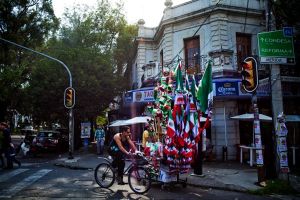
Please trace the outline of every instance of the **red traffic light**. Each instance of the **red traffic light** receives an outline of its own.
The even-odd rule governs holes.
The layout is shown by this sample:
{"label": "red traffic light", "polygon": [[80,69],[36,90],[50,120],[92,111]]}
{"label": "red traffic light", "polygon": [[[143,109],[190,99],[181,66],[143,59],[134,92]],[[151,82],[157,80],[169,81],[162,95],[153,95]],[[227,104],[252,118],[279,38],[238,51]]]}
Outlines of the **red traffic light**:
{"label": "red traffic light", "polygon": [[242,68],[244,69],[248,69],[249,70],[253,69],[253,65],[251,60],[246,62],[244,62],[246,61],[242,62]]}
{"label": "red traffic light", "polygon": [[69,87],[67,88],[66,89],[64,95],[64,104],[66,108],[70,108],[74,107],[75,103],[75,90],[73,88]]}
{"label": "red traffic light", "polygon": [[250,93],[256,90],[256,89],[258,85],[258,79],[257,64],[256,60],[252,57],[247,57],[242,64],[242,73],[241,71],[242,79],[242,85],[245,91],[249,92]]}

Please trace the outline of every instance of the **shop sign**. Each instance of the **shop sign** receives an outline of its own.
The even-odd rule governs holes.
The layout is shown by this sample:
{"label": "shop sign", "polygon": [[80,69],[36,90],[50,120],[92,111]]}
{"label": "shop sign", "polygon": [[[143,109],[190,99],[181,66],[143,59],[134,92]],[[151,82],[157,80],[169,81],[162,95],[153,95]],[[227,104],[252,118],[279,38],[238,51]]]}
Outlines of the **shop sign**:
{"label": "shop sign", "polygon": [[133,91],[133,102],[149,102],[154,101],[154,96],[153,98],[154,92],[152,87],[151,89],[143,90]]}
{"label": "shop sign", "polygon": [[238,96],[239,91],[238,88],[238,82],[224,81],[226,82],[216,82],[215,84],[216,92],[216,96]]}
{"label": "shop sign", "polygon": [[133,101],[133,95],[132,91],[129,91],[125,93],[124,98],[125,103],[132,103]]}
{"label": "shop sign", "polygon": [[293,37],[289,36],[288,32],[290,32],[288,30],[282,31],[284,30],[277,30],[279,31],[275,31],[258,33],[258,43],[259,51],[260,63],[263,64],[295,64],[295,59],[294,48]]}
{"label": "shop sign", "polygon": [[124,96],[125,102],[125,103],[142,102],[150,102],[154,101],[154,96],[153,98],[154,93],[154,89],[153,87],[151,88],[147,88],[139,90],[134,90],[126,92]]}
{"label": "shop sign", "polygon": [[89,122],[82,122],[81,125],[81,138],[90,138],[91,128],[91,123]]}

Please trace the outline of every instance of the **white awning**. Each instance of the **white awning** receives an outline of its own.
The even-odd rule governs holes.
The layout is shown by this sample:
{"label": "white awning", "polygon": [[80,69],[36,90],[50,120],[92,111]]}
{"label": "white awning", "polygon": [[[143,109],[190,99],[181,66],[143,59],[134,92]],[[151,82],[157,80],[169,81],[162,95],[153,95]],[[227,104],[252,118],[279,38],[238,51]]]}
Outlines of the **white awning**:
{"label": "white awning", "polygon": [[[252,113],[245,113],[245,114],[234,116],[229,118],[233,119],[245,121],[253,121],[254,119],[254,114]],[[272,117],[270,117],[266,115],[262,114],[259,114],[259,120],[262,121],[272,121]]]}
{"label": "white awning", "polygon": [[112,123],[112,124],[108,126],[110,127],[114,127],[123,126],[127,124],[123,123],[128,120],[117,120],[113,122]]}
{"label": "white awning", "polygon": [[286,115],[286,122],[300,122],[300,115]]}

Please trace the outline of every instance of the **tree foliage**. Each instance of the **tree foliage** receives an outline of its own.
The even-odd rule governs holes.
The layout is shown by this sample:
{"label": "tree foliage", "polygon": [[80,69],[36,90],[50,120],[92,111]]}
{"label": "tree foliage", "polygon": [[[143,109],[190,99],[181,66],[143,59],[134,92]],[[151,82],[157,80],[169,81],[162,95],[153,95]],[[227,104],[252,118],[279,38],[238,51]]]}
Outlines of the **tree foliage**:
{"label": "tree foliage", "polygon": [[287,1],[283,0],[275,0],[277,1],[273,1],[273,11],[275,16],[275,20],[277,28],[279,29],[286,26],[295,26],[295,27],[299,32],[300,24],[299,12],[300,8],[300,2],[297,0],[291,0]]}
{"label": "tree foliage", "polygon": [[[27,0],[23,1],[17,0],[2,0],[0,3],[0,37],[7,40],[11,41],[30,48],[36,48],[42,45],[47,38],[51,33],[54,30],[58,27],[58,20],[54,14],[51,0],[45,0],[41,1],[35,0]],[[24,84],[26,83],[31,71],[31,66],[35,58],[35,57],[22,50],[0,40],[0,89],[1,93],[0,100],[0,121],[6,116],[8,109],[15,109],[21,103],[21,96]]]}
{"label": "tree foliage", "polygon": [[[294,29],[294,49],[296,60],[296,65],[298,65],[300,61],[300,17],[299,19],[300,1],[298,0],[291,0],[287,1],[283,0],[273,0],[272,3],[272,8],[275,18],[276,28],[279,30],[283,28],[284,27],[293,27]],[[300,75],[300,72],[299,67],[296,67],[292,69],[292,70],[296,72],[294,73]]]}
{"label": "tree foliage", "polygon": [[[66,23],[62,24],[58,34],[50,39],[44,47],[43,51],[52,56],[64,62],[69,68],[72,74],[73,82],[73,86],[76,92],[76,103],[74,109],[76,118],[81,120],[88,119],[93,120],[108,107],[109,103],[124,90],[127,85],[128,80],[124,76],[124,72],[129,70],[127,68],[132,49],[132,38],[136,36],[137,30],[135,26],[127,25],[122,10],[122,5],[118,4],[115,8],[106,0],[98,1],[98,5],[94,10],[82,7],[75,7],[74,9],[66,11],[64,20]],[[67,119],[67,110],[63,105],[63,97],[64,89],[69,86],[69,79],[67,74],[63,67],[59,64],[49,60],[43,60],[36,64],[29,82],[29,86],[26,92],[28,95],[28,102],[31,102],[31,112],[34,118],[40,120],[36,122],[47,121],[62,121]],[[45,113],[50,113],[50,115],[45,115]]]}

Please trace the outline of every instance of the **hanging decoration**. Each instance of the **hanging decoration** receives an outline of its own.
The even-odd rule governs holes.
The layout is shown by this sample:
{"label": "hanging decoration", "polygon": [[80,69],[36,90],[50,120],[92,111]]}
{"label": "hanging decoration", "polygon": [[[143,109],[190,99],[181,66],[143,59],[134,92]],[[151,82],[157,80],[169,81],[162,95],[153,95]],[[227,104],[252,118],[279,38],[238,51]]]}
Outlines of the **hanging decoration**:
{"label": "hanging decoration", "polygon": [[277,154],[279,157],[280,165],[280,169],[282,173],[288,173],[289,171],[288,163],[287,146],[287,136],[288,132],[287,128],[285,124],[285,115],[282,113],[277,116],[276,127],[276,132],[277,150]]}

